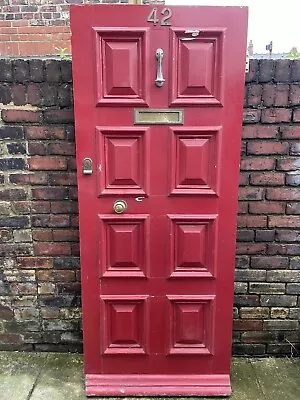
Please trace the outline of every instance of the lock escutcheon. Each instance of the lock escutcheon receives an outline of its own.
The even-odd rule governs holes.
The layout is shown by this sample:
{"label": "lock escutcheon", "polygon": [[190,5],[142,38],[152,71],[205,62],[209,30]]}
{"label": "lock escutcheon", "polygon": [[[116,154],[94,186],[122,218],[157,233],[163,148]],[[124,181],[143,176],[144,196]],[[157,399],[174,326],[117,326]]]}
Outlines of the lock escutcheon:
{"label": "lock escutcheon", "polygon": [[116,214],[121,214],[125,212],[127,208],[127,204],[126,201],[122,200],[116,200],[113,205],[113,209]]}

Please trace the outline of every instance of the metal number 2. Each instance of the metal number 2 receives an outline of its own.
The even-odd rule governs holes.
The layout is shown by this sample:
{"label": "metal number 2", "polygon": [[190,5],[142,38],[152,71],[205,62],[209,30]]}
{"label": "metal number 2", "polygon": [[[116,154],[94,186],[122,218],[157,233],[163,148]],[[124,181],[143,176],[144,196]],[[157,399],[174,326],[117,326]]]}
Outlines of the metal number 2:
{"label": "metal number 2", "polygon": [[161,15],[163,15],[163,17],[160,22],[158,17],[157,16],[157,8],[153,8],[149,14],[147,20],[149,22],[153,23],[154,26],[156,26],[159,21],[161,26],[171,26],[171,21],[168,20],[172,17],[172,10],[169,8],[165,7],[161,12]]}

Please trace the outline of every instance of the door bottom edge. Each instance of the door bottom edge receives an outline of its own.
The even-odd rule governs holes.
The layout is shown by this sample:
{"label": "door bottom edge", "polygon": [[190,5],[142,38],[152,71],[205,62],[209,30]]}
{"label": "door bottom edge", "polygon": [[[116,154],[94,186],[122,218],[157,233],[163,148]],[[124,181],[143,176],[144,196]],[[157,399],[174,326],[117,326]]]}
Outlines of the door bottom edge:
{"label": "door bottom edge", "polygon": [[86,374],[86,396],[116,396],[120,397],[133,396],[216,396],[223,397],[231,395],[230,376],[224,374],[202,375],[194,375],[190,376],[184,375],[120,375],[109,374],[109,375],[96,374]]}

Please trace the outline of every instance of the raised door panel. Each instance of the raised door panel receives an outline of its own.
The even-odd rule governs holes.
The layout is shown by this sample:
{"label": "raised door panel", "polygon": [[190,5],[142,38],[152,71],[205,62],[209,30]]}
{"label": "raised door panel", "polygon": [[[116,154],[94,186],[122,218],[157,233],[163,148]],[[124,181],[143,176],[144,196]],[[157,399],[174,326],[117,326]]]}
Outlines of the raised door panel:
{"label": "raised door panel", "polygon": [[101,29],[95,28],[96,44],[96,76],[97,80],[96,105],[101,106],[106,106],[110,105],[119,106],[142,105],[147,105],[146,87],[147,77],[147,68],[145,63],[147,51],[147,29],[128,29],[121,28],[109,29]]}
{"label": "raised door panel", "polygon": [[124,355],[137,354],[147,354],[148,317],[148,295],[134,295],[130,296],[122,295],[118,296],[101,296],[102,308],[102,326],[101,330],[102,334],[102,352],[107,355],[112,354]]}
{"label": "raised door panel", "polygon": [[172,29],[173,53],[171,58],[172,62],[172,73],[171,104],[175,105],[196,106],[202,105],[207,106],[217,105],[222,106],[222,70],[223,30],[196,30],[191,34],[191,30]]}
{"label": "raised door panel", "polygon": [[171,165],[170,172],[171,194],[176,195],[181,194],[188,195],[214,195],[218,194],[219,176],[219,154],[221,127],[204,127],[194,128],[183,127],[185,128],[170,129],[171,133]]}
{"label": "raised door panel", "polygon": [[210,278],[215,277],[215,272],[216,256],[215,252],[217,244],[216,242],[217,224],[217,215],[168,215],[169,221],[169,254],[170,276],[174,278],[192,278],[196,277],[205,278]]}
{"label": "raised door panel", "polygon": [[99,252],[100,274],[104,277],[127,278],[131,277],[144,278],[147,276],[149,265],[149,221],[147,215],[126,215],[122,216],[117,216],[99,215]]}
{"label": "raised door panel", "polygon": [[190,295],[186,295],[174,296],[168,295],[170,315],[169,337],[169,354],[172,355],[213,354],[214,334],[213,328],[214,324],[214,295],[204,295],[200,296]]}
{"label": "raised door panel", "polygon": [[149,155],[148,142],[148,129],[143,128],[111,128],[107,127],[103,128],[98,127],[96,132],[97,136],[97,167],[98,189],[98,195],[119,195],[130,194],[143,195],[147,194],[148,186],[148,159]]}

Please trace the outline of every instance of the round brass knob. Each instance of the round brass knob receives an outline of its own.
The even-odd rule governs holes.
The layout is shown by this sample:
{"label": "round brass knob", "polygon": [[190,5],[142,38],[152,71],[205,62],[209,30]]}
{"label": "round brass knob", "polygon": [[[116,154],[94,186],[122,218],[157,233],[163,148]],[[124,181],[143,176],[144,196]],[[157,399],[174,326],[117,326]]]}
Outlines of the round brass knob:
{"label": "round brass knob", "polygon": [[116,200],[113,205],[113,209],[115,213],[120,214],[124,213],[125,212],[127,208],[127,204],[126,201],[122,200]]}

